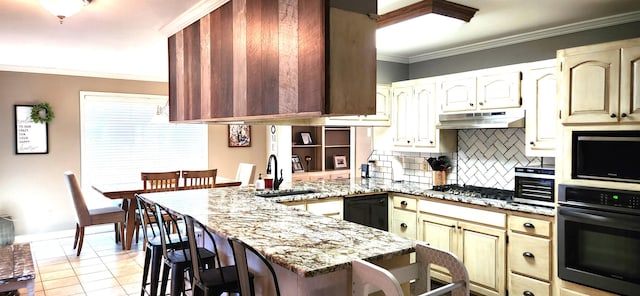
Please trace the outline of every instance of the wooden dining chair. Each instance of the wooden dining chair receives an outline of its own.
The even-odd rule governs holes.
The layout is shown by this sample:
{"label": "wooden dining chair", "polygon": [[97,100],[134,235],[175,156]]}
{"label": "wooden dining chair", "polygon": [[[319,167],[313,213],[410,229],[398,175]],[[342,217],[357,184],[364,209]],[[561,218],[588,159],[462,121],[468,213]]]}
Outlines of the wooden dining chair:
{"label": "wooden dining chair", "polygon": [[207,170],[182,170],[182,177],[184,184],[183,189],[196,189],[211,188],[215,187],[215,183],[217,174],[217,169],[211,169]]}
{"label": "wooden dining chair", "polygon": [[168,172],[141,172],[141,179],[143,182],[143,188],[144,192],[153,192],[172,191],[176,191],[179,187],[180,171],[172,171]]}
{"label": "wooden dining chair", "polygon": [[255,176],[256,166],[255,164],[245,163],[239,163],[237,170],[236,177],[235,179],[238,181],[242,181],[240,186],[246,186],[253,183]]}
{"label": "wooden dining chair", "polygon": [[[74,173],[70,171],[66,171],[64,174],[66,183],[76,211],[77,217],[76,229],[74,243],[74,249],[77,249],[77,256],[79,256],[83,247],[84,231],[86,226],[104,224],[119,223],[120,238],[124,238],[124,226],[126,214],[124,210],[119,207],[110,207],[90,209],[87,206],[80,186]],[[121,239],[122,248],[125,249],[124,239]]]}

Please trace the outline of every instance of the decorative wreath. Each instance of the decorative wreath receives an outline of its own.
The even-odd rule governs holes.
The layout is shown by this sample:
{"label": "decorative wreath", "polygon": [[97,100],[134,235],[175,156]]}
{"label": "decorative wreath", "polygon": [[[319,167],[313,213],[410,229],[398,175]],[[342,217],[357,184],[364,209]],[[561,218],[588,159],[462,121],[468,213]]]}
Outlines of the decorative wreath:
{"label": "decorative wreath", "polygon": [[41,103],[34,106],[33,107],[31,111],[31,119],[36,123],[49,123],[55,116],[49,104],[45,102],[46,103]]}

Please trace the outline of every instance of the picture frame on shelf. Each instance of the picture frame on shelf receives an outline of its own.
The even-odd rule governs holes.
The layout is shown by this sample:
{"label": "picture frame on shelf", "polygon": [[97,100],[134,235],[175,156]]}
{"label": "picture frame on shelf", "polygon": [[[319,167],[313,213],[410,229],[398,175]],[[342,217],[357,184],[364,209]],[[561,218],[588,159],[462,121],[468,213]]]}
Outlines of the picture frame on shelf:
{"label": "picture frame on shelf", "polygon": [[348,167],[348,165],[347,160],[345,155],[335,155],[333,156],[334,162],[334,168],[337,169],[343,169]]}
{"label": "picture frame on shelf", "polygon": [[302,143],[305,145],[309,145],[313,144],[313,141],[311,137],[311,134],[307,132],[302,132],[301,131],[300,136],[302,140]]}
{"label": "picture frame on shelf", "polygon": [[298,155],[294,154],[292,156],[292,172],[294,173],[303,172],[305,171],[303,167],[300,159]]}
{"label": "picture frame on shelf", "polygon": [[239,125],[229,124],[228,127],[228,147],[251,147],[251,129],[250,125]]}

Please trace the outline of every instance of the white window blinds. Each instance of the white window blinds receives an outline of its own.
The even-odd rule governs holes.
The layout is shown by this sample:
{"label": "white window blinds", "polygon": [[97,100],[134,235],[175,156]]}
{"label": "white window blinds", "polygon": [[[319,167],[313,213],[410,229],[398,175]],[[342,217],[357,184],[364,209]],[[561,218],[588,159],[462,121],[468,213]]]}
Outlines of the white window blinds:
{"label": "white window blinds", "polygon": [[155,123],[151,121],[159,111],[168,112],[166,96],[139,95],[87,92],[81,92],[81,155],[82,185],[87,188],[94,184],[104,184],[141,182],[140,177],[141,171],[156,172],[189,169],[208,169],[207,137],[207,126],[200,124],[189,124]]}

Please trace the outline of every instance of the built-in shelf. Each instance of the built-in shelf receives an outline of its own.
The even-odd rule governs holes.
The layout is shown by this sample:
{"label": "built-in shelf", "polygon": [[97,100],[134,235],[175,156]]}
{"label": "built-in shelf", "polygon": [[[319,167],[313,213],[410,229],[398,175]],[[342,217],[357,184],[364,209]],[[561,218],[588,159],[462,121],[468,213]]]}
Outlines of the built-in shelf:
{"label": "built-in shelf", "polygon": [[[291,139],[292,147],[292,154],[297,155],[301,162],[304,169],[304,173],[322,171],[346,171],[348,176],[351,147],[351,127],[345,127],[302,126],[292,126],[292,132]],[[335,168],[335,156],[344,156],[344,163],[346,163],[346,167]],[[303,134],[311,137],[312,144],[303,144]],[[308,164],[304,157],[312,157]],[[344,177],[344,173],[340,173],[340,177]],[[297,172],[295,174],[303,174],[303,172]]]}

